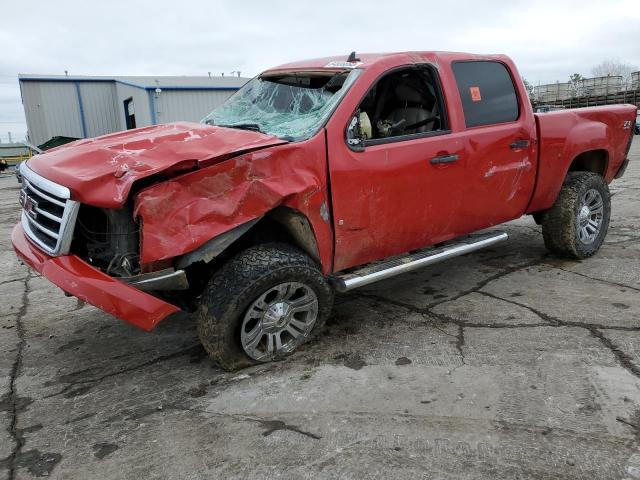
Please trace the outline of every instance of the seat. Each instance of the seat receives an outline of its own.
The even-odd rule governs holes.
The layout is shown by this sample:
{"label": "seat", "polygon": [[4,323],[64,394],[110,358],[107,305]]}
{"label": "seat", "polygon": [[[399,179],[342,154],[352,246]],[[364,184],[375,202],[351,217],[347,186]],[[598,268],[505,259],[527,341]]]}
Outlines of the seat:
{"label": "seat", "polygon": [[437,102],[428,99],[418,90],[409,84],[405,83],[400,83],[395,90],[395,99],[396,105],[389,115],[388,119],[394,124],[404,119],[403,125],[405,134],[428,132],[433,130],[435,122],[435,118],[415,128],[407,128],[433,117],[437,114]]}

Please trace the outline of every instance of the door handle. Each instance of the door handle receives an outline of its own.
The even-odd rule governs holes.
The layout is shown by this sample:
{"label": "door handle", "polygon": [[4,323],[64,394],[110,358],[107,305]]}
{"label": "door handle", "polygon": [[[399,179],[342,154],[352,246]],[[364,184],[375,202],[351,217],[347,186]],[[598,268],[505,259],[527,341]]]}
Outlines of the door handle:
{"label": "door handle", "polygon": [[531,144],[530,140],[524,139],[519,139],[510,144],[509,147],[514,150],[528,148]]}
{"label": "door handle", "polygon": [[459,154],[448,154],[446,155],[440,155],[432,158],[430,161],[431,164],[444,164],[456,162],[459,158]]}

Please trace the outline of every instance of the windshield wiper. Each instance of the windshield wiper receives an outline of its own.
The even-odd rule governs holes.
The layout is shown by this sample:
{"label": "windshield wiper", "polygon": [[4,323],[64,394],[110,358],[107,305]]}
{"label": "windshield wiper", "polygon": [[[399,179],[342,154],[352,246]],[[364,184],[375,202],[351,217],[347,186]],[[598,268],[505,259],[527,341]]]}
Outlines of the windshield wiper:
{"label": "windshield wiper", "polygon": [[240,123],[238,124],[220,124],[216,126],[218,126],[228,128],[235,128],[239,129],[255,131],[260,133],[264,133],[261,129],[259,124],[255,123]]}

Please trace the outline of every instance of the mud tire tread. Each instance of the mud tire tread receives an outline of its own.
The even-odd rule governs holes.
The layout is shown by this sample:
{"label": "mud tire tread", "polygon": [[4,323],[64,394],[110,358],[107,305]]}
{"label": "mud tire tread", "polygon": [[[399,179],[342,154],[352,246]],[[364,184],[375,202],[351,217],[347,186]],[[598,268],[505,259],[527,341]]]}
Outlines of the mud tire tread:
{"label": "mud tire tread", "polygon": [[[577,171],[568,173],[557,199],[552,207],[542,215],[542,231],[545,245],[548,250],[555,254],[566,258],[577,259],[582,259],[590,257],[598,251],[605,239],[608,230],[611,209],[610,192],[607,184],[601,176],[591,172]],[[578,227],[577,216],[581,196],[591,188],[597,189],[601,194],[604,206],[603,221],[599,235],[593,243],[588,245],[579,241],[577,231]]]}
{"label": "mud tire tread", "polygon": [[318,317],[311,333],[304,342],[308,342],[322,330],[331,311],[334,293],[332,289],[314,261],[299,249],[285,243],[270,243],[255,246],[241,252],[231,259],[213,275],[204,291],[197,314],[197,328],[200,341],[211,358],[224,369],[233,371],[259,363],[246,355],[241,345],[239,333],[243,314],[253,300],[269,287],[285,281],[299,281],[312,287],[318,297]]}

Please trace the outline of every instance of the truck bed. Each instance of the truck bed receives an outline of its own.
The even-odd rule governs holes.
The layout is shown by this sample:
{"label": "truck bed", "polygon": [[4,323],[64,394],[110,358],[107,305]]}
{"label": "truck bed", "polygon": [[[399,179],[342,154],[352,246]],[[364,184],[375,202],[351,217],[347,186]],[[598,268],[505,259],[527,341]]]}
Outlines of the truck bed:
{"label": "truck bed", "polygon": [[550,208],[557,196],[567,172],[578,155],[589,150],[593,159],[604,158],[602,175],[607,182],[611,182],[622,165],[627,154],[637,109],[634,105],[612,105],[566,110],[535,114],[538,142],[538,173],[535,191],[527,211],[529,213]]}

